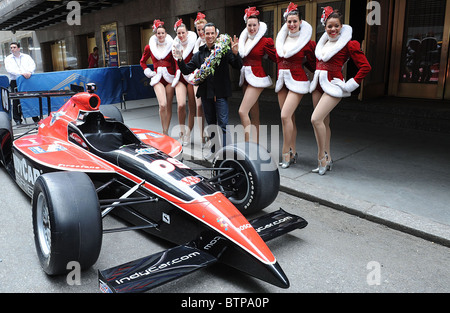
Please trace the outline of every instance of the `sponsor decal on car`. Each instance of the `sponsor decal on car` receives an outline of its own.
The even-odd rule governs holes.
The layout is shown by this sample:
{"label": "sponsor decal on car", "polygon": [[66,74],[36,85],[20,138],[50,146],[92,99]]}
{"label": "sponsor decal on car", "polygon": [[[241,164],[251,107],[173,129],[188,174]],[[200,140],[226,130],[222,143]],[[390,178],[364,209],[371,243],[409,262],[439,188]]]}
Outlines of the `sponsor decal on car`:
{"label": "sponsor decal on car", "polygon": [[264,230],[269,229],[275,226],[288,221],[294,218],[291,216],[286,216],[286,217],[276,220],[265,225],[257,228],[256,231],[258,233]]}
{"label": "sponsor decal on car", "polygon": [[137,155],[146,154],[154,154],[158,152],[158,150],[154,148],[144,148],[140,149],[136,149],[136,151],[135,151]]}
{"label": "sponsor decal on car", "polygon": [[208,250],[209,250],[214,247],[215,244],[222,239],[225,239],[220,236],[215,236],[210,242],[203,247],[203,249],[207,251]]}
{"label": "sponsor decal on car", "polygon": [[78,144],[84,148],[88,148],[88,147],[84,140],[77,134],[72,132],[71,134],[70,132],[69,138],[73,140]]}
{"label": "sponsor decal on car", "polygon": [[194,185],[200,182],[201,180],[201,178],[194,176],[187,176],[183,178],[182,177],[181,182],[182,182],[189,186]]}
{"label": "sponsor decal on car", "polygon": [[36,154],[46,153],[51,152],[63,151],[67,150],[65,147],[58,144],[53,144],[49,145],[45,145],[41,146],[29,147],[30,150]]}
{"label": "sponsor decal on car", "polygon": [[24,158],[15,154],[13,154],[15,172],[16,174],[15,179],[16,177],[16,182],[28,195],[32,195],[33,189],[34,184],[38,177],[42,174],[41,170],[35,168]]}
{"label": "sponsor decal on car", "polygon": [[226,232],[228,229],[228,222],[227,224],[224,220],[224,218],[220,217],[221,218],[217,218],[217,221],[220,225],[220,227],[223,227]]}
{"label": "sponsor decal on car", "polygon": [[99,288],[102,293],[113,293],[113,292],[106,283],[105,283],[101,280],[99,280]]}
{"label": "sponsor decal on car", "polygon": [[166,262],[161,263],[159,262],[152,266],[142,271],[138,271],[132,274],[122,278],[115,280],[115,283],[119,285],[154,273],[158,271],[165,270],[172,266],[183,265],[181,264],[193,258],[201,256],[201,254],[197,251],[178,257]]}
{"label": "sponsor decal on car", "polygon": [[155,133],[148,132],[146,133],[139,133],[135,135],[141,140],[149,139],[154,138],[162,138],[163,136],[159,134]]}
{"label": "sponsor decal on car", "polygon": [[58,120],[67,113],[63,111],[59,111],[61,112],[57,112],[51,113],[52,118],[51,118],[50,122],[50,126],[51,126]]}

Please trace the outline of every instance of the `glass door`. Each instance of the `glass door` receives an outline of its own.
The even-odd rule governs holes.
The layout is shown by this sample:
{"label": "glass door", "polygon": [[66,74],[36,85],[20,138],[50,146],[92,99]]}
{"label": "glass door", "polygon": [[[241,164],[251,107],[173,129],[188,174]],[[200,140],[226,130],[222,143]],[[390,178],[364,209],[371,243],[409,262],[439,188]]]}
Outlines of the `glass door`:
{"label": "glass door", "polygon": [[61,40],[56,42],[51,45],[51,51],[52,59],[53,71],[63,71],[67,68],[66,49],[65,40]]}
{"label": "glass door", "polygon": [[447,78],[447,74],[450,16],[449,11],[450,7],[449,0],[430,0],[426,1],[416,0],[403,0],[398,2],[395,14],[394,30],[398,30],[395,34],[391,72],[390,94],[395,96],[421,98],[440,99],[444,98],[444,90]]}

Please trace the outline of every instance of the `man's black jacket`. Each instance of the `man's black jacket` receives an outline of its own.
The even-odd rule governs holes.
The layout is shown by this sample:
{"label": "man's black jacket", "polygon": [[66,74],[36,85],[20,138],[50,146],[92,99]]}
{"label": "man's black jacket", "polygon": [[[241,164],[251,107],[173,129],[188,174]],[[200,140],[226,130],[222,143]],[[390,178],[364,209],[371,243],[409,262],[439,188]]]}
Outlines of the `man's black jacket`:
{"label": "man's black jacket", "polygon": [[[236,69],[241,69],[243,63],[241,57],[239,55],[234,55],[230,49],[222,58],[220,64],[215,69],[214,75],[210,75],[200,84],[196,94],[197,97],[204,97],[211,99],[215,97],[220,98],[226,98],[232,95],[230,78],[229,73],[229,64]],[[208,49],[207,45],[202,45],[197,53],[193,55],[190,62],[187,64],[182,60],[178,60],[178,64],[181,71],[185,76],[193,72],[202,65],[207,57],[211,54],[211,50]]]}

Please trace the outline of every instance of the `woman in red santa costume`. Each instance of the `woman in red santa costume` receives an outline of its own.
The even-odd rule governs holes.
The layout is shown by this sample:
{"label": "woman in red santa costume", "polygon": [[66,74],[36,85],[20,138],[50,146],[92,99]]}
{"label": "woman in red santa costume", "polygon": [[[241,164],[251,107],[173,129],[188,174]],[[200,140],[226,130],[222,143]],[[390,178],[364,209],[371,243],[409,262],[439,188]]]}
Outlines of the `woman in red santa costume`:
{"label": "woman in red santa costume", "polygon": [[[276,53],[273,39],[264,37],[267,30],[267,25],[259,20],[259,16],[260,12],[255,7],[251,7],[245,10],[244,20],[246,24],[246,28],[242,32],[239,38],[239,53],[243,61],[243,66],[241,69],[240,81],[239,85],[243,87],[244,95],[239,110],[240,119],[245,131],[245,141],[250,141],[250,126],[254,127],[256,137],[254,141],[259,142],[259,128],[260,124],[258,99],[262,91],[267,87],[272,86],[272,80],[265,72],[262,66],[262,60],[266,55],[274,62],[276,62]],[[251,119],[248,116],[250,111]]]}
{"label": "woman in red santa costume", "polygon": [[[172,85],[174,79],[175,69],[175,62],[171,53],[173,40],[171,36],[167,34],[163,21],[158,20],[154,20],[153,27],[153,32],[156,34],[151,36],[149,43],[145,48],[143,55],[140,61],[140,65],[144,70],[144,74],[151,79],[150,85],[153,87],[159,104],[159,111],[163,133],[168,135],[169,128],[172,115],[172,104],[174,93],[174,89]],[[146,63],[149,58],[151,58],[154,66],[154,72],[149,68]]]}
{"label": "woman in red santa costume", "polygon": [[311,25],[302,19],[296,5],[291,2],[283,16],[286,22],[283,26],[277,36],[275,45],[277,54],[278,74],[275,90],[278,94],[278,99],[281,111],[281,117],[283,133],[282,161],[280,164],[282,168],[288,168],[292,163],[296,163],[298,156],[296,149],[296,144],[297,130],[295,122],[295,111],[303,97],[303,95],[309,93],[310,83],[302,64],[306,56],[306,61],[305,65],[312,73],[315,68],[315,57],[314,55],[315,43],[311,41],[312,29]]}
{"label": "woman in red santa costume", "polygon": [[[194,120],[196,113],[196,102],[194,90],[194,86],[188,82],[189,78],[188,75],[182,75],[177,63],[176,64],[177,70],[172,85],[174,87],[177,101],[177,110],[180,129],[180,141],[184,146],[190,143],[190,137],[194,124]],[[188,31],[186,26],[180,18],[175,24],[174,27],[177,37],[173,40],[173,48],[183,51],[183,58],[185,62],[189,62],[193,54],[193,49],[198,37],[193,31]],[[185,120],[186,122],[186,97],[188,97],[189,110],[188,111],[188,129],[186,129]]]}
{"label": "woman in red santa costume", "polygon": [[[330,122],[330,113],[343,97],[347,97],[360,86],[363,79],[370,71],[371,67],[361,49],[358,41],[352,40],[352,28],[348,25],[344,25],[342,14],[331,7],[326,7],[323,12],[321,21],[325,28],[325,32],[317,44],[315,53],[317,60],[315,73],[310,90],[312,94],[314,110],[311,119],[315,134],[318,150],[318,167],[312,171],[324,175],[327,170],[331,170],[333,165],[330,150],[331,131],[329,126]],[[358,69],[357,75],[346,82],[344,80],[342,69],[344,65],[351,57]]]}

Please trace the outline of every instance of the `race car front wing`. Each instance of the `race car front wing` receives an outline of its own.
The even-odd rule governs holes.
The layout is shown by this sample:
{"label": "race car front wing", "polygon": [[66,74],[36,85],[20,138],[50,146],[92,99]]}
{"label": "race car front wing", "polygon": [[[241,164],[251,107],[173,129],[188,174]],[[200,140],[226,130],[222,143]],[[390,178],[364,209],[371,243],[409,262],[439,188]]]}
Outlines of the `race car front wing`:
{"label": "race car front wing", "polygon": [[[229,242],[220,236],[212,232],[206,233],[192,242],[182,245],[108,269],[99,271],[99,285],[100,291],[107,293],[119,293],[144,292],[181,277],[212,264],[218,261],[225,250],[229,249]],[[300,217],[280,209],[279,210],[248,221],[265,242],[294,230],[303,228],[307,226],[307,221]]]}

